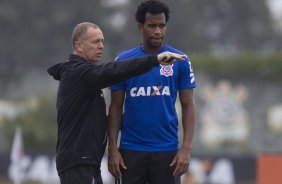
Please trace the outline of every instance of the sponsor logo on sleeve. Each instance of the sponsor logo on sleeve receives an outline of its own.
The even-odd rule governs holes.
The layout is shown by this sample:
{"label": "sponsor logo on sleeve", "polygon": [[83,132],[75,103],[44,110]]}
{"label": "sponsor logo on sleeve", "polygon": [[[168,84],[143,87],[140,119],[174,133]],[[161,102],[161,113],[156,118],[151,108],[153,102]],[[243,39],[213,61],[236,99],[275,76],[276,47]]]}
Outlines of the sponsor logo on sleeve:
{"label": "sponsor logo on sleeve", "polygon": [[192,66],[191,62],[188,60],[190,73],[190,83],[193,84],[191,83],[195,82],[195,78]]}

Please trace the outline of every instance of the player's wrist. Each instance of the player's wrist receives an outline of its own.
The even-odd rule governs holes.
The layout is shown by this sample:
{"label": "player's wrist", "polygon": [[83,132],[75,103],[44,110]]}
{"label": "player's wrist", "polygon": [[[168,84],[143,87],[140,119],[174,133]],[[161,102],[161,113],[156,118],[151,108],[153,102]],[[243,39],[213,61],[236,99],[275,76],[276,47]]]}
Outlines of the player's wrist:
{"label": "player's wrist", "polygon": [[192,150],[192,145],[188,144],[183,144],[181,147],[181,149],[188,151],[186,152],[191,152]]}
{"label": "player's wrist", "polygon": [[108,147],[108,151],[109,153],[112,152],[116,152],[114,151],[118,150],[118,148],[116,144],[112,144],[110,145],[109,143]]}

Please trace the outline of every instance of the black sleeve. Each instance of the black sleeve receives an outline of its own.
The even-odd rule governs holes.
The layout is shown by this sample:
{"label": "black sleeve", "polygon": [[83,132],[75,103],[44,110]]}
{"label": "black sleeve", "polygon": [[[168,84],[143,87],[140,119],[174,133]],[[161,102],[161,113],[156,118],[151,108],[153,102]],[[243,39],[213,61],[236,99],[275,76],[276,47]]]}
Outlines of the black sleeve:
{"label": "black sleeve", "polygon": [[153,68],[154,67],[159,65],[156,55],[151,55],[149,56],[148,56],[137,58],[127,60],[120,62],[113,61],[108,63],[102,64],[94,64],[88,63],[86,67],[83,67],[83,74],[81,75],[83,82],[86,86],[88,88],[100,88],[100,89],[104,88],[128,78],[136,76],[147,72]]}

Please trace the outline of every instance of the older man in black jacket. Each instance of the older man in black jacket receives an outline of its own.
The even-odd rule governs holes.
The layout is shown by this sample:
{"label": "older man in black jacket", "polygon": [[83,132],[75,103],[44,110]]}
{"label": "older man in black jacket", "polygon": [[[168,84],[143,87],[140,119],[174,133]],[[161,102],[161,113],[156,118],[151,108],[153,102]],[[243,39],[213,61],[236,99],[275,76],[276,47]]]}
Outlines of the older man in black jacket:
{"label": "older man in black jacket", "polygon": [[104,154],[107,141],[107,124],[106,107],[102,89],[114,83],[118,82],[127,78],[136,76],[146,72],[160,64],[166,65],[170,64],[176,60],[182,60],[184,56],[168,52],[157,55],[153,55],[141,58],[134,59],[123,62],[111,62],[104,64],[97,64],[102,55],[104,38],[101,30],[96,24],[85,22],[75,26],[72,36],[73,52],[67,61],[53,66],[48,69],[48,73],[56,80],[60,81],[57,96],[57,105],[58,139],[56,153],[56,158],[57,170],[62,184],[103,184],[100,171],[101,161]]}

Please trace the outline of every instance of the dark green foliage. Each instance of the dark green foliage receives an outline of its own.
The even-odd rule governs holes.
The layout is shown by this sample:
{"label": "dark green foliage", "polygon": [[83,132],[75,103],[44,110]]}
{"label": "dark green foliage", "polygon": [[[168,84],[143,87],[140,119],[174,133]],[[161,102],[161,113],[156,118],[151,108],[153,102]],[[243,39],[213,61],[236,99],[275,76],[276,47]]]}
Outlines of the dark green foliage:
{"label": "dark green foliage", "polygon": [[[71,51],[70,36],[74,25],[83,21],[90,21],[99,24],[104,32],[106,49],[104,54],[104,58],[114,58],[116,54],[124,50],[132,47],[141,42],[141,36],[138,31],[134,16],[137,6],[140,1],[130,1],[126,4],[108,7],[103,5],[102,0],[98,1],[82,0],[84,1],[61,1],[27,0],[23,1],[19,0],[6,1],[0,2],[0,22],[1,26],[0,45],[1,67],[5,67],[10,72],[16,72],[17,68],[16,66],[45,67],[62,60],[66,58]],[[273,24],[265,0],[250,1],[240,0],[225,0],[227,1],[217,0],[213,1],[207,0],[180,0],[176,1],[164,0],[169,6],[171,11],[171,19],[169,20],[166,39],[167,42],[181,50],[188,50],[192,52],[222,52],[226,53],[243,52],[246,50],[261,51],[278,51],[281,47],[281,35],[276,34],[273,29]],[[118,16],[121,13],[126,24],[119,29],[115,29],[112,25],[112,20]]]}
{"label": "dark green foliage", "polygon": [[222,55],[218,56],[205,54],[201,55],[201,54],[192,55],[190,58],[193,64],[194,70],[198,71],[202,71],[208,74],[221,77],[230,77],[235,76],[238,78],[244,78],[244,77],[248,78],[267,79],[271,79],[273,82],[278,81],[282,82],[282,54],[263,54],[257,53],[251,52],[253,53],[246,53],[238,55],[230,55],[226,56]]}

